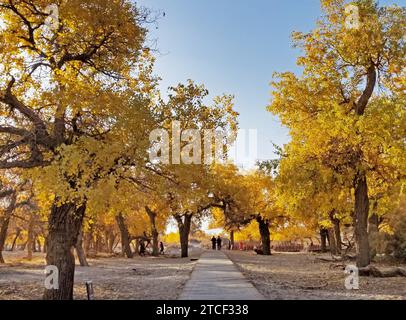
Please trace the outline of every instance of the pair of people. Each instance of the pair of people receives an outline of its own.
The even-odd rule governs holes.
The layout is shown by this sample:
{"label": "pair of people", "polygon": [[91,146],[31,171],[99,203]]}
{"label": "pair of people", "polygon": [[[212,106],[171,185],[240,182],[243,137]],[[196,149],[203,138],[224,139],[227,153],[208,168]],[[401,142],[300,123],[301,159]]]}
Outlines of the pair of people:
{"label": "pair of people", "polygon": [[[150,241],[149,240],[147,246],[145,246],[144,240],[140,242],[139,252],[141,256],[145,256],[146,251],[146,247],[147,247],[150,245]],[[160,254],[163,255],[165,250],[163,242],[160,242],[159,246],[160,250]]]}
{"label": "pair of people", "polygon": [[212,249],[215,250],[216,250],[217,247],[217,250],[221,250],[222,240],[219,235],[216,240],[215,236],[214,235],[211,240],[212,244]]}

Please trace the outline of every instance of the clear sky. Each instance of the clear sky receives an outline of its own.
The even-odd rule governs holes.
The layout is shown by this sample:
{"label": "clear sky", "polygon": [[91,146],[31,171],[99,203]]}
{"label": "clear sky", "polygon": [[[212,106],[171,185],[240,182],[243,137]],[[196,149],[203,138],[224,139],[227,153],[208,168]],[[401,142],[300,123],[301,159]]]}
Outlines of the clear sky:
{"label": "clear sky", "polygon": [[[189,79],[205,84],[211,95],[227,93],[235,95],[236,109],[240,114],[240,127],[244,129],[258,129],[258,158],[263,159],[273,158],[273,150],[271,142],[281,145],[289,141],[287,130],[281,126],[277,118],[265,110],[270,98],[270,82],[275,71],[298,71],[295,62],[299,52],[291,46],[290,34],[294,31],[310,31],[315,25],[316,20],[321,14],[319,0],[140,0],[137,4],[166,13],[158,22],[158,29],[151,28],[150,39],[157,39],[157,48],[160,52],[157,57],[156,71],[163,79],[162,85],[163,89]],[[380,0],[381,5],[391,4],[406,5],[406,0]]]}

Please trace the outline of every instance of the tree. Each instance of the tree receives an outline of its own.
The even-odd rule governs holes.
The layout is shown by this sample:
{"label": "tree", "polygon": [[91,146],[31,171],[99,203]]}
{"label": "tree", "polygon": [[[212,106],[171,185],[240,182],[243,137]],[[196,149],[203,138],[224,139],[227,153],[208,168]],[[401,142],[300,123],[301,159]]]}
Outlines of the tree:
{"label": "tree", "polygon": [[168,220],[170,213],[168,202],[158,197],[157,197],[155,193],[150,192],[150,193],[146,195],[149,198],[143,203],[148,203],[145,206],[145,211],[149,219],[150,225],[149,231],[151,235],[152,239],[152,256],[159,256],[159,235],[163,232]]}
{"label": "tree", "polygon": [[[233,141],[237,128],[237,114],[233,109],[233,97],[228,95],[215,97],[211,105],[205,103],[209,93],[203,85],[198,85],[189,79],[188,84],[183,84],[170,88],[170,93],[167,101],[161,100],[157,107],[157,118],[161,128],[167,131],[169,135],[171,161],[152,161],[147,168],[161,181],[153,188],[159,197],[166,200],[173,216],[178,225],[180,235],[181,257],[188,257],[188,243],[192,219],[198,220],[207,215],[212,201],[209,197],[210,189],[213,179],[210,173],[210,167],[213,162],[223,160],[227,155],[228,147]],[[205,140],[205,129],[213,134],[209,140]],[[216,132],[221,132],[221,139],[215,141],[214,137]],[[219,152],[215,154],[215,144],[219,145]],[[211,148],[206,148],[207,144]]]}
{"label": "tree", "polygon": [[286,216],[278,204],[276,197],[274,180],[269,176],[260,171],[257,171],[245,177],[247,185],[247,197],[246,202],[248,206],[246,210],[250,213],[254,220],[258,223],[259,233],[261,237],[262,251],[264,255],[271,255],[271,239],[270,228],[274,226],[283,225],[285,223]]}
{"label": "tree", "polygon": [[3,191],[3,195],[1,199],[2,202],[4,202],[5,198],[9,198],[8,202],[6,205],[5,209],[4,209],[0,218],[0,263],[5,263],[2,253],[6,239],[7,235],[7,232],[11,216],[16,207],[16,193],[13,189],[10,193]]}
{"label": "tree", "polygon": [[59,19],[53,19],[45,8],[55,1],[0,1],[0,17],[4,24],[0,31],[1,80],[0,85],[0,139],[1,143],[0,168],[33,168],[32,177],[35,184],[40,183],[47,193],[54,192],[50,210],[47,243],[47,264],[58,266],[60,283],[58,290],[46,290],[44,299],[73,299],[74,259],[70,249],[76,245],[86,208],[87,190],[103,179],[112,179],[115,170],[119,170],[123,162],[139,154],[135,145],[129,145],[128,141],[146,141],[143,129],[147,115],[148,105],[144,98],[152,90],[149,64],[146,58],[148,52],[142,50],[146,31],[141,25],[143,19],[130,1],[64,1],[58,2]]}
{"label": "tree", "polygon": [[26,207],[33,207],[32,198],[31,186],[26,180],[19,180],[17,175],[9,172],[0,179],[0,204],[1,202],[0,211],[0,263],[4,263],[4,259],[2,255],[6,241],[9,227],[13,217],[17,210],[21,210]]}
{"label": "tree", "polygon": [[[370,262],[367,226],[369,210],[368,180],[372,179],[375,172],[400,178],[404,173],[404,142],[404,133],[401,128],[404,124],[405,110],[404,78],[405,62],[404,30],[405,12],[404,8],[396,7],[379,8],[372,0],[360,0],[353,3],[359,8],[360,22],[357,26],[348,26],[344,0],[322,0],[322,7],[325,14],[315,30],[307,34],[297,32],[293,34],[294,43],[304,51],[304,55],[298,59],[298,65],[303,67],[303,74],[299,77],[291,73],[278,74],[279,81],[273,81],[274,91],[270,111],[280,116],[282,123],[290,128],[292,139],[304,145],[312,156],[324,166],[331,169],[353,188],[354,220],[358,267],[366,267]],[[383,89],[378,91],[378,86]]]}
{"label": "tree", "polygon": [[213,207],[222,210],[224,217],[220,220],[226,229],[237,230],[246,226],[253,221],[256,221],[261,240],[263,255],[271,255],[271,239],[270,228],[284,222],[285,216],[276,201],[276,191],[273,178],[264,171],[256,171],[243,174],[233,165],[218,165],[213,167],[213,174],[216,178],[216,182],[211,190],[213,201]]}

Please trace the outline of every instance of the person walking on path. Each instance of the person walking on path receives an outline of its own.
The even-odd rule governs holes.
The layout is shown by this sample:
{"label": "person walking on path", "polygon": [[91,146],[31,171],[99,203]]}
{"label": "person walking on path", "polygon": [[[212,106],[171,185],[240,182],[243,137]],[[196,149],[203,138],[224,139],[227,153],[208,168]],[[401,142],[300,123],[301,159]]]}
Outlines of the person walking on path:
{"label": "person walking on path", "polygon": [[160,242],[160,254],[163,255],[164,253],[164,246],[163,242]]}
{"label": "person walking on path", "polygon": [[211,240],[212,244],[212,250],[216,250],[216,245],[217,241],[215,237],[213,236]]}
{"label": "person walking on path", "polygon": [[222,241],[220,237],[221,236],[218,236],[217,241],[217,250],[221,250]]}

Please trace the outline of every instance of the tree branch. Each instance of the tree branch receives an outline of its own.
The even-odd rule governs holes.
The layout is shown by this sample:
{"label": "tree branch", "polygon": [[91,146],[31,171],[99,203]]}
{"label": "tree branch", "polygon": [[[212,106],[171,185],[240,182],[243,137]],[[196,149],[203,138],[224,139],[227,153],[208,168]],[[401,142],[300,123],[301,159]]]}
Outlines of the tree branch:
{"label": "tree branch", "polygon": [[364,91],[360,98],[356,104],[356,111],[357,115],[363,115],[365,111],[367,105],[373,93],[376,83],[377,77],[377,73],[375,67],[375,66],[372,62],[371,64],[367,71],[367,83]]}

